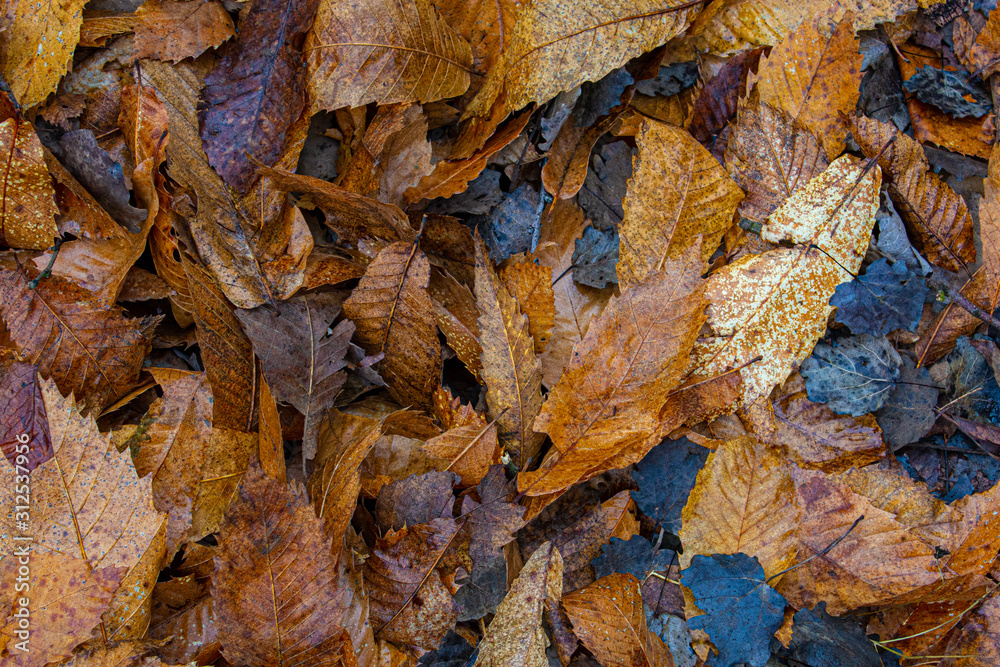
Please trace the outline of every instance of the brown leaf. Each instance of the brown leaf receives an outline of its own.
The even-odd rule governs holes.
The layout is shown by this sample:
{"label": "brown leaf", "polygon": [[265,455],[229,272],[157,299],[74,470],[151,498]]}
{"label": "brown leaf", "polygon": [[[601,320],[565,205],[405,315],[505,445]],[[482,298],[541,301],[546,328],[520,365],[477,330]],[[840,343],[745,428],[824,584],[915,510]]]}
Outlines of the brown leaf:
{"label": "brown leaf", "polygon": [[458,607],[442,580],[442,574],[438,567],[446,550],[458,534],[458,526],[453,519],[435,519],[431,523],[389,532],[384,539],[377,540],[373,553],[365,562],[363,569],[365,583],[368,590],[371,618],[376,635],[387,640],[427,648],[436,648],[446,633],[457,621]]}
{"label": "brown leaf", "polygon": [[746,95],[746,84],[749,71],[756,68],[764,48],[752,48],[741,51],[727,61],[718,72],[703,87],[694,105],[689,131],[700,142],[707,147],[714,137],[726,127],[736,114],[738,100]]}
{"label": "brown leaf", "polygon": [[427,102],[461,95],[470,86],[471,52],[468,43],[439,17],[436,9],[427,0],[407,0],[397,3],[375,0],[354,4],[338,0],[321,0],[312,31],[308,35],[304,48],[309,69],[309,92],[314,107],[331,110],[343,107],[358,107],[370,103]]}
{"label": "brown leaf", "polygon": [[235,498],[239,485],[251,462],[255,461],[258,446],[256,434],[215,426],[213,431],[198,485],[192,513],[192,527],[189,534],[192,540],[198,540],[219,530],[226,511]]}
{"label": "brown leaf", "polygon": [[480,313],[478,320],[479,340],[482,350],[483,375],[487,388],[486,398],[490,417],[498,422],[500,442],[518,465],[523,468],[536,458],[545,436],[533,431],[531,425],[542,406],[540,365],[534,353],[534,342],[528,330],[528,324],[517,303],[500,281],[493,269],[485,244],[477,236],[476,243],[476,298]]}
{"label": "brown leaf", "polygon": [[769,217],[761,236],[770,242],[791,241],[797,245],[792,248],[783,247],[757,255],[746,255],[712,274],[705,292],[710,302],[708,325],[712,335],[701,338],[692,353],[696,373],[719,374],[738,367],[743,379],[743,404],[748,405],[767,394],[791,372],[793,365],[805,359],[826,329],[830,298],[838,286],[857,272],[869,243],[878,204],[880,172],[872,168],[865,173],[859,159],[844,155],[787,201]]}
{"label": "brown leaf", "polygon": [[[15,553],[0,560],[0,578],[11,597],[5,601],[6,627],[0,628],[0,635],[7,639],[7,647],[0,654],[5,663],[37,667],[68,657],[75,646],[91,639],[91,630],[99,626],[126,568],[110,567],[95,569],[86,561],[69,554],[50,552],[31,554],[29,573],[26,577],[18,574],[19,558]],[[20,620],[15,614],[21,610],[28,612],[30,636],[17,635]],[[30,599],[30,606],[14,601]],[[21,597],[30,591],[30,598]]]}
{"label": "brown leaf", "polygon": [[592,323],[585,338],[575,347],[573,360],[549,395],[535,424],[536,429],[551,436],[554,446],[538,471],[519,473],[518,489],[527,495],[540,496],[558,492],[609,469],[606,464],[623,450],[633,451],[637,461],[660,440],[658,413],[669,393],[678,384],[688,360],[688,354],[705,319],[704,287],[701,278],[701,249],[695,245],[683,260],[667,260],[662,271],[651,275],[646,281],[625,290],[619,297],[613,298],[599,318]]}
{"label": "brown leaf", "polygon": [[794,564],[797,553],[796,531],[800,513],[796,498],[793,480],[780,450],[764,444],[749,435],[720,445],[709,457],[699,474],[682,513],[683,524],[680,535],[685,551],[680,557],[682,567],[687,567],[694,555],[728,554],[743,553],[757,557],[767,576],[773,575]]}
{"label": "brown leaf", "polygon": [[422,178],[418,184],[408,189],[404,196],[405,203],[410,204],[425,199],[433,199],[439,197],[449,197],[465,190],[469,183],[482,172],[490,158],[517,138],[530,120],[531,114],[529,110],[514,116],[507,121],[505,125],[492,134],[481,147],[474,151],[465,159],[442,161],[435,165],[434,171]]}
{"label": "brown leaf", "polygon": [[[154,602],[152,619],[148,636],[153,639],[166,639],[170,641],[158,652],[165,660],[183,664],[195,660],[199,662],[213,662],[221,657],[214,612],[214,602],[208,591],[208,582],[193,580],[192,574],[185,577],[157,584],[153,593]],[[185,595],[193,589],[197,593],[193,596]]]}
{"label": "brown leaf", "polygon": [[583,589],[566,595],[563,600],[563,605],[577,635],[585,646],[597,657],[601,664],[610,667],[672,667],[673,661],[661,639],[648,628],[638,580],[630,574],[613,573]]}
{"label": "brown leaf", "polygon": [[563,591],[563,562],[558,550],[547,541],[535,551],[526,563],[504,599],[498,607],[482,641],[478,647],[478,655],[475,664],[487,667],[545,667],[549,664],[546,654],[548,640],[542,625],[542,615],[556,613]]}
{"label": "brown leaf", "polygon": [[170,298],[172,312],[176,321],[182,326],[189,326],[193,321],[192,313],[195,309],[183,265],[179,258],[180,253],[176,234],[171,224],[174,214],[169,213],[157,217],[150,231],[149,240],[150,253],[157,275],[167,283],[174,293]]}
{"label": "brown leaf", "polygon": [[478,309],[475,298],[469,288],[457,280],[449,273],[434,269],[431,273],[428,291],[433,301],[438,328],[445,334],[448,344],[473,375],[481,380],[482,374],[482,350],[479,341]]}
{"label": "brown leaf", "polygon": [[487,116],[496,102],[507,111],[517,110],[533,102],[544,102],[564,90],[570,90],[586,81],[596,81],[634,57],[651,50],[683,31],[696,13],[685,3],[645,0],[635,3],[582,1],[570,12],[554,0],[545,1],[519,6],[509,43],[493,69],[488,72],[482,89],[466,110],[466,116]]}
{"label": "brown leaf", "polygon": [[552,286],[552,268],[530,261],[522,261],[505,266],[500,273],[500,280],[511,295],[517,302],[528,321],[528,330],[534,340],[534,349],[536,354],[543,353],[552,334],[555,318],[554,292]]}
{"label": "brown leaf", "polygon": [[[87,0],[69,0],[68,2],[33,5],[28,2],[18,2],[7,6],[12,23],[0,38],[0,73],[9,85],[14,97],[24,109],[29,109],[41,103],[56,89],[60,79],[69,69],[79,39],[82,22],[82,10]],[[44,42],[45,48],[39,48]]]}
{"label": "brown leaf", "polygon": [[97,48],[105,46],[109,38],[122,34],[132,32],[136,23],[134,14],[109,11],[98,11],[90,10],[84,12],[83,20],[80,31],[80,40],[78,46]]}
{"label": "brown leaf", "polygon": [[102,407],[129,391],[151,346],[151,333],[161,318],[126,318],[119,307],[100,302],[88,291],[60,278],[45,278],[33,290],[24,272],[0,269],[0,314],[20,355],[30,363],[38,363],[41,375],[54,379],[62,391],[76,395],[89,406]]}
{"label": "brown leaf", "polygon": [[553,387],[559,379],[572,356],[574,346],[583,340],[593,319],[601,314],[614,290],[610,287],[600,290],[575,283],[572,278],[573,255],[576,239],[581,238],[583,231],[589,224],[584,218],[583,212],[576,203],[568,200],[555,200],[549,210],[549,216],[543,221],[537,250],[529,257],[552,269],[555,312],[553,332],[545,351],[541,358],[543,381],[547,387]]}
{"label": "brown leaf", "polygon": [[461,513],[459,519],[464,521],[470,536],[469,554],[475,566],[482,565],[499,556],[503,547],[515,540],[515,533],[524,526],[524,508],[514,503],[515,485],[507,481],[501,465],[493,465],[477,487],[461,497]]}
{"label": "brown leaf", "polygon": [[277,405],[266,380],[262,377],[260,382],[259,399],[258,455],[263,471],[278,482],[286,483],[286,470],[281,425]]}
{"label": "brown leaf", "polygon": [[208,49],[217,47],[235,35],[233,22],[222,4],[213,0],[205,1],[145,0],[135,12],[134,39],[135,57],[140,58],[151,58],[157,60],[177,62],[189,57],[196,57]]}
{"label": "brown leaf", "polygon": [[41,391],[47,414],[54,456],[31,473],[31,525],[34,535],[32,560],[43,554],[72,554],[86,560],[94,569],[123,568],[121,583],[102,618],[102,637],[112,641],[143,636],[148,624],[152,588],[163,562],[165,542],[166,517],[154,509],[150,477],[137,477],[128,451],[117,453],[107,435],[100,434],[92,418],[82,416],[72,398],[64,399],[52,382],[41,382]]}
{"label": "brown leaf", "polygon": [[[870,157],[882,154],[878,161],[890,184],[890,193],[901,216],[913,237],[914,244],[932,263],[953,271],[958,271],[974,263],[976,256],[973,234],[973,220],[964,199],[931,170],[920,144],[899,132],[892,124],[856,115],[852,120],[852,132],[865,154]],[[889,141],[893,142],[889,147],[884,148]]]}
{"label": "brown leaf", "polygon": [[495,423],[486,424],[478,415],[476,419],[454,426],[444,433],[429,440],[421,448],[431,457],[442,461],[440,469],[444,471],[451,471],[459,476],[461,488],[474,486],[482,480],[490,466],[500,461],[500,447]]}
{"label": "brown leaf", "polygon": [[456,480],[454,474],[445,472],[434,471],[419,475],[414,475],[401,480],[395,480],[383,486],[380,490],[373,515],[380,528],[386,531],[393,530],[400,530],[406,527],[428,523],[435,519],[451,517],[454,498],[452,489]]}
{"label": "brown leaf", "polygon": [[[497,62],[501,53],[510,41],[518,4],[515,0],[490,1],[486,0],[440,0],[434,3],[443,20],[470,43],[472,58],[472,68],[477,75],[487,73]],[[473,80],[473,86],[478,89],[480,81]]]}
{"label": "brown leaf", "polygon": [[272,165],[281,157],[290,129],[303,113],[306,105],[305,81],[306,73],[299,45],[311,25],[319,0],[262,0],[254,3],[241,19],[240,28],[236,41],[227,47],[224,57],[207,77],[200,96],[204,103],[200,109],[201,135],[208,161],[228,184],[240,192],[245,192],[256,178],[257,170],[254,160]]}
{"label": "brown leaf", "polygon": [[701,244],[701,259],[706,265],[726,230],[731,226],[737,205],[742,198],[742,192],[714,157],[685,130],[653,121],[645,121],[637,138],[638,152],[633,161],[633,173],[623,205],[625,215],[619,227],[620,253],[617,271],[620,286],[623,290],[640,283],[654,273],[663,269],[665,260],[681,258],[694,245]]}
{"label": "brown leaf", "polygon": [[727,145],[725,156],[726,165],[735,180],[747,193],[746,198],[740,205],[740,214],[749,219],[762,222],[789,197],[826,169],[829,164],[816,136],[779,109],[752,99],[741,108]]}
{"label": "brown leaf", "polygon": [[989,572],[998,554],[997,544],[1000,540],[1000,520],[995,512],[1000,513],[1000,488],[995,486],[988,491],[967,496],[954,503],[954,508],[963,513],[964,525],[959,539],[949,547],[951,554],[947,561],[947,568],[959,574],[973,573],[985,575]]}
{"label": "brown leaf", "polygon": [[847,15],[827,37],[819,28],[820,19],[807,21],[759,62],[758,73],[748,75],[747,88],[756,86],[761,102],[782,110],[820,139],[828,159],[834,160],[844,149],[847,127],[840,114],[847,114],[854,110],[859,96],[862,59],[854,33],[853,16]]}
{"label": "brown leaf", "polygon": [[293,405],[305,418],[303,441],[303,455],[305,459],[316,458],[316,436],[320,420],[333,403],[347,377],[345,356],[354,330],[354,324],[345,320],[333,327],[334,318],[339,314],[342,298],[335,293],[302,294],[279,303],[276,312],[266,307],[234,311],[252,343],[277,400]]}
{"label": "brown leaf", "polygon": [[238,497],[229,510],[220,531],[212,587],[218,636],[228,660],[250,666],[283,664],[291,660],[302,665],[319,665],[329,662],[332,652],[349,651],[356,654],[364,650],[362,637],[347,625],[349,617],[365,606],[345,567],[332,556],[319,518],[315,516],[304,495],[293,494],[287,487],[266,476],[258,466],[251,466],[240,487]]}
{"label": "brown leaf", "polygon": [[355,323],[357,339],[369,355],[385,354],[378,368],[395,399],[403,406],[430,406],[432,393],[439,383],[442,363],[431,301],[427,293],[430,271],[428,260],[415,244],[400,242],[385,247],[372,262],[359,283],[343,306],[344,315]]}
{"label": "brown leaf", "polygon": [[[0,379],[0,401],[6,408],[0,419],[0,448],[11,465],[19,465],[30,471],[51,458],[53,453],[48,427],[48,422],[36,366],[15,361],[7,368]],[[19,455],[25,457],[18,462]]]}
{"label": "brown leaf", "polygon": [[186,536],[191,525],[193,504],[212,437],[212,396],[206,373],[202,372],[178,379],[165,386],[163,397],[154,402],[145,418],[150,421],[133,457],[137,473],[142,477],[152,475],[153,504],[158,510],[167,514],[167,552],[171,557]]}
{"label": "brown leaf", "polygon": [[244,333],[232,307],[208,271],[182,256],[195,308],[194,314],[201,356],[213,393],[213,421],[215,426],[249,432],[252,426],[255,410],[254,384],[257,371],[251,342]]}
{"label": "brown leaf", "polygon": [[693,23],[690,30],[698,49],[723,54],[748,46],[774,46],[800,25],[813,11],[814,7],[792,0],[750,0],[737,6],[719,4],[710,11],[703,11]]}
{"label": "brown leaf", "polygon": [[361,485],[360,465],[382,434],[383,422],[374,419],[341,413],[336,410],[330,410],[321,424],[318,433],[319,451],[316,461],[317,469],[309,479],[307,487],[317,515],[324,519],[324,532],[331,537],[334,555],[339,554],[344,541],[344,536],[355,510]]}
{"label": "brown leaf", "polygon": [[4,206],[0,210],[0,243],[13,248],[43,249],[51,246],[59,234],[54,217],[58,212],[54,198],[55,194],[45,163],[41,144],[32,125],[19,117],[6,118],[0,125],[0,153],[6,166],[0,185],[2,189]]}

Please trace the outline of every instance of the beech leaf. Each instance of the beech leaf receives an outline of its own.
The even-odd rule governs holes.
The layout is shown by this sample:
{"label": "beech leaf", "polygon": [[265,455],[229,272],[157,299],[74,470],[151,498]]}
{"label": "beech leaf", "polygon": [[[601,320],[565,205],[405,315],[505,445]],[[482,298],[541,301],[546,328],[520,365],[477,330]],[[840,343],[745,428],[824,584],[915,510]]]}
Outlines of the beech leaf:
{"label": "beech leaf", "polygon": [[801,372],[806,381],[806,386],[810,400],[828,404],[830,408],[839,414],[861,415],[881,408],[892,392],[899,375],[900,357],[884,336],[877,337],[864,334],[836,341],[833,345],[821,343],[816,346],[811,357],[802,364]]}

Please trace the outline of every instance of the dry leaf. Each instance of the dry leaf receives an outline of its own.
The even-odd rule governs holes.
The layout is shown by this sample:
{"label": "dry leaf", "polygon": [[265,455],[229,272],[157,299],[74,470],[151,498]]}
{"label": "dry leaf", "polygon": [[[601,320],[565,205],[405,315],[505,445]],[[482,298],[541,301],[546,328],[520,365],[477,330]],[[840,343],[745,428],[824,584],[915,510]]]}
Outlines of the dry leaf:
{"label": "dry leaf", "polygon": [[55,216],[58,212],[55,201],[55,193],[45,163],[42,146],[32,125],[19,117],[11,117],[0,122],[0,153],[8,166],[0,183],[3,194],[3,206],[0,210],[0,243],[13,248],[43,249],[52,245],[59,232],[56,226]]}
{"label": "dry leaf", "polygon": [[[612,299],[600,317],[593,321],[584,339],[575,347],[573,360],[550,393],[533,427],[551,436],[554,446],[538,471],[519,474],[518,489],[532,497],[560,492],[609,468],[608,462],[625,449],[635,454],[634,463],[660,440],[658,413],[670,391],[676,387],[688,362],[687,356],[704,320],[704,287],[701,278],[701,249],[694,245],[683,260],[666,260],[664,269]],[[615,468],[628,465],[616,460]]]}
{"label": "dry leaf", "polygon": [[0,314],[20,355],[30,363],[37,363],[43,376],[53,379],[63,392],[74,394],[89,406],[101,408],[129,391],[151,346],[152,331],[162,318],[126,318],[120,308],[99,301],[88,291],[60,278],[45,278],[33,290],[28,279],[21,270],[0,269]]}
{"label": "dry leaf", "polygon": [[369,355],[385,354],[377,369],[387,383],[394,398],[403,406],[430,406],[432,392],[439,384],[441,369],[440,346],[433,317],[433,308],[426,289],[429,281],[430,269],[427,258],[415,244],[400,242],[388,246],[372,261],[358,285],[343,306],[344,315],[355,323],[357,339]]}
{"label": "dry leaf", "polygon": [[712,336],[700,339],[691,355],[698,374],[716,374],[738,367],[743,379],[743,404],[748,405],[767,394],[791,372],[793,365],[805,359],[825,330],[830,307],[828,303],[837,286],[856,275],[870,239],[878,203],[880,170],[873,168],[865,172],[860,160],[844,155],[771,214],[761,234],[768,241],[788,240],[798,245],[792,248],[780,248],[757,255],[745,256],[713,273],[705,292],[710,303],[708,323]]}
{"label": "dry leaf", "polygon": [[435,8],[426,0],[407,0],[397,3],[375,0],[354,4],[338,0],[320,0],[315,22],[304,46],[309,72],[309,94],[314,108],[331,110],[343,107],[357,107],[370,103],[427,102],[460,95],[468,88],[471,68],[471,52],[468,43],[440,18]]}
{"label": "dry leaf", "polygon": [[528,330],[534,340],[534,350],[537,355],[543,353],[551,336],[555,318],[554,292],[552,286],[552,268],[530,261],[522,261],[505,266],[500,273],[500,279],[504,286],[515,300],[528,320]]}
{"label": "dry leaf", "polygon": [[563,605],[576,633],[584,645],[597,657],[601,664],[610,667],[667,667],[674,664],[667,648],[659,637],[648,629],[640,587],[640,582],[630,574],[615,573],[603,578],[583,589],[566,595],[563,600]]}
{"label": "dry leaf", "polygon": [[[47,425],[47,418],[36,366],[19,362],[15,362],[4,369],[3,375],[0,379],[0,402],[7,407],[0,419],[0,449],[11,465],[15,465],[16,457],[19,453],[27,458],[20,465],[30,471],[51,458],[53,453]],[[28,445],[27,453],[23,451],[24,443]],[[23,440],[27,435],[28,441]]]}
{"label": "dry leaf", "polygon": [[482,350],[479,341],[478,309],[475,298],[469,288],[444,271],[432,270],[428,291],[432,298],[438,327],[446,337],[448,344],[472,374],[481,380],[482,374]]}
{"label": "dry leaf", "polygon": [[499,461],[500,449],[496,423],[488,423],[469,409],[472,414],[458,421],[446,431],[423,444],[422,448],[429,456],[443,462],[439,468],[443,471],[451,471],[460,476],[462,488],[478,485],[491,466]]}
{"label": "dry leaf", "polygon": [[523,468],[536,459],[544,436],[532,430],[532,424],[542,406],[540,365],[534,353],[534,344],[528,328],[528,324],[518,305],[494,272],[484,242],[476,237],[476,297],[480,313],[478,320],[482,353],[483,376],[487,387],[487,400],[490,418],[498,421],[500,441],[517,464]]}
{"label": "dry leaf", "polygon": [[649,276],[662,269],[666,260],[681,257],[694,245],[701,243],[701,258],[706,264],[727,229],[731,226],[736,207],[743,194],[715,158],[685,130],[653,121],[645,121],[637,138],[638,152],[633,160],[633,173],[623,205],[625,215],[619,227],[620,251],[617,273],[621,290],[642,282]]}
{"label": "dry leaf", "polygon": [[283,664],[291,660],[302,665],[322,665],[341,652],[361,653],[366,648],[362,637],[348,621],[366,606],[349,574],[331,553],[319,519],[315,516],[304,495],[296,495],[285,486],[266,476],[258,466],[251,466],[220,530],[212,587],[218,635],[227,659],[250,666]]}
{"label": "dry leaf", "polygon": [[235,35],[232,20],[221,2],[192,0],[145,0],[135,12],[135,39],[134,44],[136,57],[175,62],[191,57],[197,57],[207,49],[217,47]]}
{"label": "dry leaf", "polygon": [[535,551],[526,563],[501,604],[497,607],[496,614],[487,629],[486,634],[478,648],[479,652],[475,664],[487,667],[545,667],[549,664],[546,655],[548,640],[542,626],[542,615],[556,614],[562,596],[563,562],[557,549],[547,542]]}

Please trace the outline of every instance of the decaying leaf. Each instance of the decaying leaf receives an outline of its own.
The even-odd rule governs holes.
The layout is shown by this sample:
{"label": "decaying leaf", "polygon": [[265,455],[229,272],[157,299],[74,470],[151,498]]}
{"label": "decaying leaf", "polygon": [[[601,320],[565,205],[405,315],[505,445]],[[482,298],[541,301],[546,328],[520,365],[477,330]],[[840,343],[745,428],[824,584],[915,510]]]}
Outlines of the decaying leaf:
{"label": "decaying leaf", "polygon": [[403,406],[430,406],[432,393],[439,383],[441,368],[440,346],[434,321],[433,307],[426,288],[429,282],[430,268],[427,258],[415,243],[400,242],[385,247],[371,263],[358,285],[343,306],[343,312],[356,326],[355,336],[369,355],[385,354],[378,368],[394,396]]}
{"label": "decaying leaf", "polygon": [[651,274],[663,269],[664,260],[680,258],[693,244],[701,243],[702,260],[707,263],[722,236],[731,225],[736,206],[742,198],[742,193],[715,158],[686,131],[653,121],[646,121],[636,139],[639,150],[633,162],[633,173],[623,205],[625,216],[620,225],[620,257],[617,267],[618,280],[622,289],[641,282]]}
{"label": "decaying leaf", "polygon": [[837,413],[858,416],[877,410],[883,405],[894,388],[899,375],[900,357],[884,336],[878,337],[865,334],[839,340],[833,345],[821,343],[814,348],[812,356],[802,364],[801,371],[811,400],[827,404]]}
{"label": "decaying leaf", "polygon": [[0,210],[0,243],[13,248],[29,248],[40,249],[50,247],[59,234],[55,221],[56,212],[55,193],[44,161],[42,145],[32,125],[19,117],[5,118],[0,125],[0,153],[6,165],[0,185],[3,206]]}
{"label": "decaying leaf", "polygon": [[136,9],[134,26],[135,38],[134,43],[137,57],[176,62],[189,57],[197,57],[206,50],[218,46],[235,35],[233,22],[220,1],[198,2],[167,0],[146,0]]}

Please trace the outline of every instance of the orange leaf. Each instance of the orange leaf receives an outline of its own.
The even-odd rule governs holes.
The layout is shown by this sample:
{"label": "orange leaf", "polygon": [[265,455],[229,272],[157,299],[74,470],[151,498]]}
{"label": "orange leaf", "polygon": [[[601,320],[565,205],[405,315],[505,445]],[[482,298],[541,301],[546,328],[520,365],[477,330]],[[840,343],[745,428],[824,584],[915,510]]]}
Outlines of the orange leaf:
{"label": "orange leaf", "polygon": [[43,249],[51,246],[59,234],[54,218],[58,211],[55,202],[55,194],[45,162],[41,144],[31,124],[17,117],[4,119],[0,126],[0,150],[5,166],[3,178],[0,182],[3,206],[0,210],[0,243],[13,248]]}

